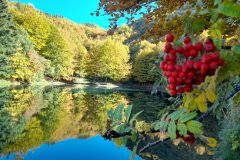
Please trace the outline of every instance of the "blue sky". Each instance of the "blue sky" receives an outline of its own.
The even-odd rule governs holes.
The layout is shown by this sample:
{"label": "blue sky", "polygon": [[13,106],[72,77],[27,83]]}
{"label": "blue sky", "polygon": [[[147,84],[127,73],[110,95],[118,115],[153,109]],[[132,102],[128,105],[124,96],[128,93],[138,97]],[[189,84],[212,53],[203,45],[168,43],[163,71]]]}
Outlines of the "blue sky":
{"label": "blue sky", "polygon": [[[108,20],[108,16],[100,17],[92,16],[89,14],[97,9],[99,0],[14,0],[12,1],[16,1],[28,4],[32,4],[38,9],[44,12],[55,15],[60,15],[73,21],[79,23],[93,23],[98,25],[103,28],[108,29],[109,22]],[[121,20],[118,25],[126,23],[125,22],[125,20]]]}

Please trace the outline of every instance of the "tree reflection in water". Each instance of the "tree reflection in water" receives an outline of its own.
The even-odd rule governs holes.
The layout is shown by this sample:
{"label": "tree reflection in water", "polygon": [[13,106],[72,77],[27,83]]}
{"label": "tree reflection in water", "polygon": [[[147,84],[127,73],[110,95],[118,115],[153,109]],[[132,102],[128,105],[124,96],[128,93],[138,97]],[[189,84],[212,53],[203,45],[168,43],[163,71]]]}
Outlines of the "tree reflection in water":
{"label": "tree reflection in water", "polygon": [[[91,90],[64,88],[65,87],[49,88],[19,87],[15,88],[8,88],[0,89],[0,155],[8,155],[14,152],[15,156],[15,159],[21,159],[21,157],[31,149],[33,149],[43,144],[51,144],[71,137],[78,138],[88,138],[102,133],[106,130],[107,120],[107,110],[117,107],[120,104],[133,104],[133,112],[136,113],[141,110],[145,111],[139,118],[139,129],[143,129],[151,123],[153,119],[156,119],[160,110],[164,108],[167,102],[163,101],[160,97],[143,92],[124,92],[96,90],[92,91]],[[112,139],[117,145],[121,145],[124,140],[126,147],[132,149],[133,144],[129,138]],[[157,150],[162,150],[159,148],[164,148],[164,153],[174,151],[173,157],[180,153],[176,148],[162,144]],[[155,156],[155,159],[160,159],[159,155],[164,155],[162,154],[157,155],[156,150],[153,149],[141,156],[147,159],[151,159]],[[184,154],[193,155],[188,152],[194,152],[193,150],[187,149]]]}

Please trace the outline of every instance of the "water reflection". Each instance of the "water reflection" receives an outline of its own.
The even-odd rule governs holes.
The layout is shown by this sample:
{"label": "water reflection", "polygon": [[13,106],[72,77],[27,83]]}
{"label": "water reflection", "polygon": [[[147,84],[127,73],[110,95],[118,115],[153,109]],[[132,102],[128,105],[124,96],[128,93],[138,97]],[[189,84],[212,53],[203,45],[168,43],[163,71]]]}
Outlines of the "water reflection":
{"label": "water reflection", "polygon": [[[93,137],[103,132],[105,129],[107,118],[107,110],[115,107],[122,103],[126,104],[131,103],[136,103],[135,109],[138,110],[147,109],[146,101],[150,102],[152,100],[146,97],[147,93],[108,92],[98,90],[92,91],[80,89],[62,88],[44,88],[22,87],[15,88],[8,88],[0,89],[0,155],[5,156],[16,154],[15,159],[17,159],[26,153],[30,150],[38,147],[44,144],[51,144],[70,137],[81,138],[86,138]],[[149,122],[149,117],[154,115],[156,116],[158,112],[155,109],[153,113],[146,113],[142,118],[146,117]],[[151,95],[153,103],[157,106],[159,105],[161,100],[160,97],[157,102],[155,97],[154,99]],[[49,155],[51,151],[46,150]],[[149,104],[150,106],[154,106],[154,104]],[[100,149],[101,145],[97,148]],[[159,111],[162,108],[158,108]],[[80,152],[79,155],[81,157]]]}
{"label": "water reflection", "polygon": [[[151,122],[158,117],[158,113],[167,106],[167,102],[162,99],[158,96],[143,92],[121,92],[97,89],[81,89],[62,87],[53,87],[47,88],[35,87],[20,87],[0,89],[0,156],[0,160],[8,159],[13,160],[21,159],[30,160],[47,159],[45,160],[59,159],[88,159],[92,160],[96,159],[113,160],[127,160],[134,145],[129,137],[114,139],[111,141],[106,141],[98,135],[105,131],[107,123],[107,110],[116,107],[120,104],[133,104],[133,112],[136,113],[142,110],[145,110],[138,118],[138,131],[146,127],[150,126]],[[143,159],[152,160],[157,160],[164,159],[168,160],[187,159],[197,159],[195,160],[213,159],[209,155],[201,156],[197,155],[194,147],[181,145],[175,146],[170,143],[162,143],[140,155]],[[84,158],[85,152],[94,157]],[[141,142],[141,147],[147,144],[147,142]],[[106,145],[108,150],[102,151]],[[91,144],[85,143],[91,141]],[[70,138],[74,139],[66,140]],[[124,148],[121,144],[124,144]],[[136,159],[140,159],[138,156]]]}
{"label": "water reflection", "polygon": [[[122,147],[118,148],[113,142],[104,140],[101,136],[96,136],[91,138],[85,139],[77,139],[73,138],[64,140],[56,143],[53,145],[44,144],[39,147],[35,149],[30,150],[27,154],[23,154],[19,153],[11,154],[8,157],[0,158],[0,160],[4,159],[11,160],[17,159],[32,160],[80,160],[78,159],[85,160],[127,160],[132,152],[122,146]],[[143,160],[139,157],[136,157],[135,160]]]}

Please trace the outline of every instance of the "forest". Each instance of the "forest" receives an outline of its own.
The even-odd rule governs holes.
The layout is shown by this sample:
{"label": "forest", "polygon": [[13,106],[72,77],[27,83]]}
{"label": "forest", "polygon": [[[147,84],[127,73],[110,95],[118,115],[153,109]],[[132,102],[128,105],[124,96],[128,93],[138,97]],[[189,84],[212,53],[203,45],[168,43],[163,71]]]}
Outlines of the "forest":
{"label": "forest", "polygon": [[[100,134],[105,140],[111,140],[119,147],[124,146],[132,151],[129,159],[139,156],[145,159],[189,159],[240,160],[240,7],[240,0],[139,0],[100,0],[97,9],[91,14],[96,17],[108,15],[110,23],[108,31],[93,23],[79,24],[58,15],[52,15],[43,12],[30,5],[0,0],[0,130],[0,155],[7,155],[13,152],[25,152],[42,144],[54,142],[70,137],[89,137]],[[134,90],[121,88],[110,92],[104,89],[104,93],[93,93],[88,91],[98,90],[97,82],[121,85],[135,86]],[[40,87],[33,84],[48,84],[62,83],[64,87],[58,88],[54,86]],[[94,86],[86,86],[76,89],[73,84],[82,84],[90,81]],[[122,18],[127,19],[127,24],[118,26],[118,21]],[[151,91],[145,90],[144,86],[151,85]],[[135,19],[139,14],[141,18]],[[63,133],[59,130],[67,130]]]}
{"label": "forest", "polygon": [[162,43],[157,44],[151,43],[145,40],[136,41],[139,37],[139,33],[135,33],[133,27],[125,25],[120,27],[113,33],[107,31],[93,24],[78,24],[59,16],[49,15],[37,10],[31,6],[13,2],[7,4],[1,3],[1,14],[3,27],[1,29],[1,69],[0,76],[2,81],[14,81],[22,83],[35,83],[40,81],[49,80],[64,81],[71,82],[74,78],[84,78],[92,80],[119,82],[133,81],[141,83],[147,83],[154,82],[159,76],[158,65],[156,61]]}

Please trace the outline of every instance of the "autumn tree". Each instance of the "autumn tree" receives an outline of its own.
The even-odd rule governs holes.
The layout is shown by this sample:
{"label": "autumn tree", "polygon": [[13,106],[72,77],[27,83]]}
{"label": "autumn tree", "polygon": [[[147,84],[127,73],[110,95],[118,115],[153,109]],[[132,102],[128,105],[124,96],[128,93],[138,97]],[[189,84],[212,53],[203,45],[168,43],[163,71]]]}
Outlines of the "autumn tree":
{"label": "autumn tree", "polygon": [[77,76],[81,77],[85,77],[87,73],[86,72],[87,64],[87,60],[88,52],[86,48],[82,45],[79,45],[77,49],[77,53],[75,59],[75,63],[74,74]]}
{"label": "autumn tree", "polygon": [[50,63],[51,65],[52,70],[46,74],[55,79],[62,79],[60,78],[68,79],[73,73],[73,56],[69,51],[67,47],[66,43],[59,33],[57,29],[53,28],[51,34],[46,42],[49,45],[46,45],[43,49],[42,47],[42,52],[41,54],[47,59],[51,61]]}
{"label": "autumn tree", "polygon": [[91,77],[96,77],[106,79],[104,78],[109,79],[117,81],[127,79],[130,73],[131,66],[129,63],[129,59],[130,57],[129,52],[129,48],[118,41],[110,38],[109,38],[105,40],[101,42],[101,41],[95,46],[90,50],[88,66],[88,76]]}
{"label": "autumn tree", "polygon": [[160,76],[160,71],[158,68],[158,64],[157,60],[159,56],[159,51],[157,50],[157,46],[154,44],[149,43],[151,42],[146,41],[142,41],[140,44],[140,48],[139,52],[136,56],[133,67],[133,75],[135,80],[142,83],[149,82],[155,82]]}
{"label": "autumn tree", "polygon": [[12,73],[10,73],[11,79],[18,81],[20,81],[31,82],[33,77],[34,72],[33,67],[33,66],[29,60],[23,53],[19,52],[18,51],[15,55],[10,57],[9,60],[9,64],[12,71]]}
{"label": "autumn tree", "polygon": [[31,41],[33,44],[35,49],[41,53],[41,49],[47,45],[47,42],[49,35],[50,37],[52,25],[48,22],[46,16],[42,13],[39,12],[41,11],[36,11],[32,6],[19,4],[20,3],[15,3],[11,5],[10,9],[11,11],[14,15],[14,19],[18,25],[22,26],[27,32],[29,36]]}

